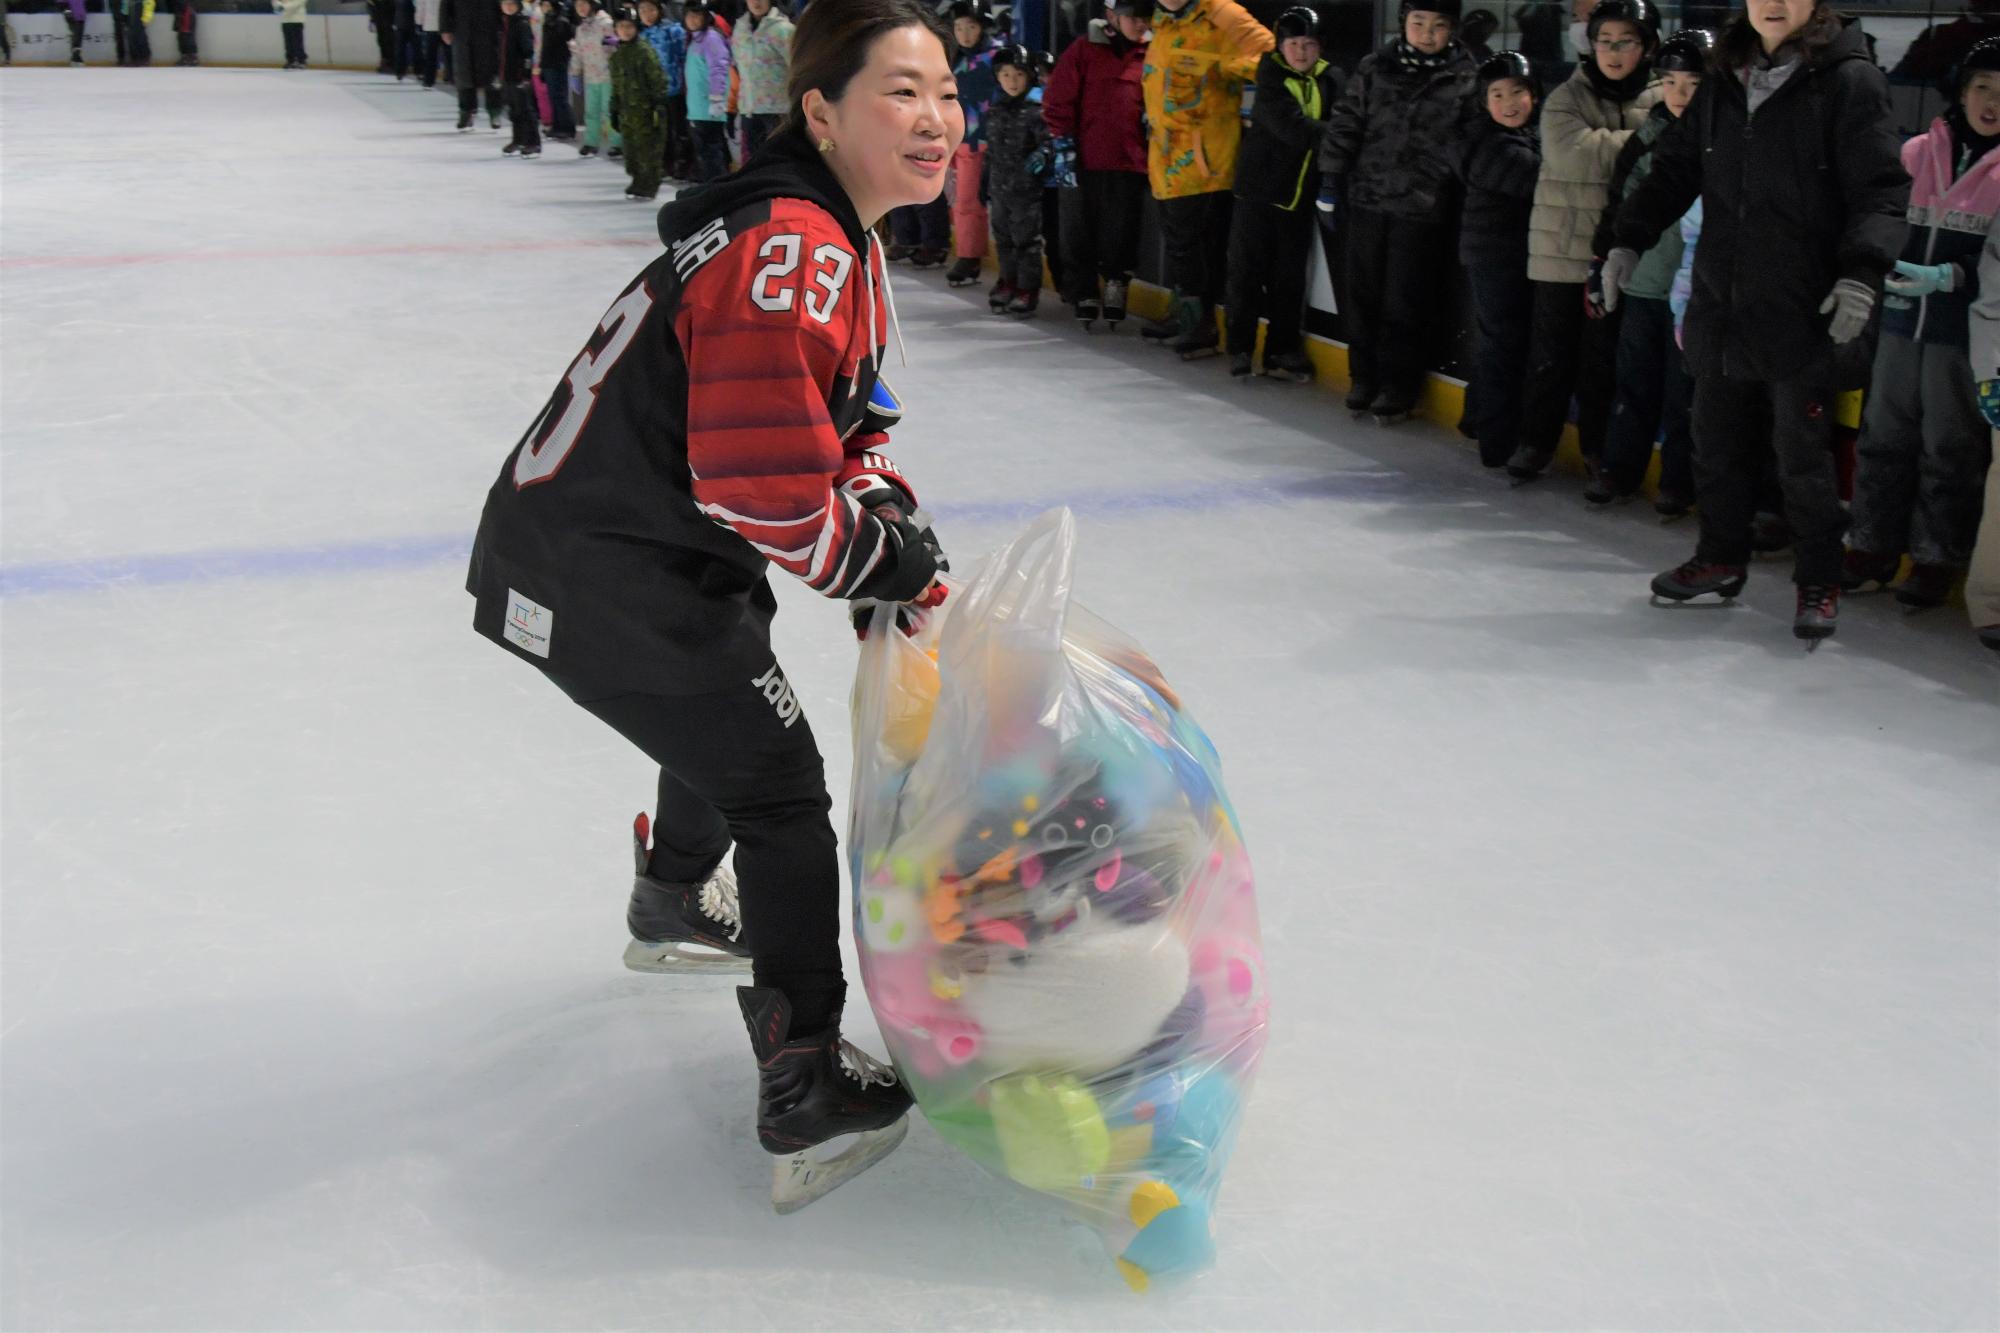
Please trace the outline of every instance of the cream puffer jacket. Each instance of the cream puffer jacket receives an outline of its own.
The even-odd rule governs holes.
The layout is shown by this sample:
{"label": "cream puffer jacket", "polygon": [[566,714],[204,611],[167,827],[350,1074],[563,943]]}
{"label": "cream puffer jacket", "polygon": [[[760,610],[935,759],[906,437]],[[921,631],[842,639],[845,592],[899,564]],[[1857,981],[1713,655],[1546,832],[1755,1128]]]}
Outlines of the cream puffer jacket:
{"label": "cream puffer jacket", "polygon": [[1541,116],[1542,160],[1530,218],[1528,276],[1533,282],[1585,284],[1593,254],[1593,236],[1609,198],[1618,153],[1661,98],[1657,79],[1631,101],[1620,103],[1598,92],[1581,66],[1574,75],[1548,96]]}

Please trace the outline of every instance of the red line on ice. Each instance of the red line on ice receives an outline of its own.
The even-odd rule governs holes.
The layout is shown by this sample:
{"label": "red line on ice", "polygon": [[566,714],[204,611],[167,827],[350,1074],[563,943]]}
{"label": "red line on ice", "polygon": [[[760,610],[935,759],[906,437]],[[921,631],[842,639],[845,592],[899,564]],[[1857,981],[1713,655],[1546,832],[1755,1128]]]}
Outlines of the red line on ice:
{"label": "red line on ice", "polygon": [[654,237],[626,238],[577,238],[472,244],[396,244],[250,250],[169,251],[103,255],[0,257],[0,269],[119,266],[183,262],[223,262],[309,258],[344,258],[431,255],[465,255],[612,247],[658,247],[661,243]]}

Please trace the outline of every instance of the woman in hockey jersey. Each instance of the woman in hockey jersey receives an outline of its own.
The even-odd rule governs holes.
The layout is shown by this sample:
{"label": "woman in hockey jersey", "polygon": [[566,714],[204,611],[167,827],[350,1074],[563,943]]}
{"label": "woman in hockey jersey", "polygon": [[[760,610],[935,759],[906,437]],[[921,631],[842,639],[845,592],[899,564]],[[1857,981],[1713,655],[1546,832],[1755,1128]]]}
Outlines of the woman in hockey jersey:
{"label": "woman in hockey jersey", "polygon": [[[772,563],[827,597],[936,606],[943,561],[907,483],[880,450],[897,408],[876,377],[893,319],[872,226],[892,207],[934,200],[965,129],[942,30],[923,0],[816,0],[796,27],[785,121],[743,171],[679,197],[659,214],[666,251],[619,295],[490,490],[468,572],[477,629],[524,658],[661,765],[653,847],[639,818],[629,963],[672,971],[693,944],[721,950],[708,963],[753,962],[755,983],[737,992],[760,1067],[759,1140],[769,1152],[794,1155],[833,1136],[876,1131],[855,1149],[878,1154],[893,1145],[911,1098],[892,1071],[840,1040],[839,869],[821,755],[769,643]],[[816,1165],[808,1198],[853,1173]]]}

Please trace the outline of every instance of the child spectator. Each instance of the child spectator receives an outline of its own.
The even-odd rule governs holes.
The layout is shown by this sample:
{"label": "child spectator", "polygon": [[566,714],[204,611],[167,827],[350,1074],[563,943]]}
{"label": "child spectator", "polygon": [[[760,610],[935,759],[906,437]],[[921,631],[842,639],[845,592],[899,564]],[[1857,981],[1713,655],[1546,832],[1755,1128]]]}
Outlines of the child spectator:
{"label": "child spectator", "polygon": [[179,57],[177,64],[183,67],[193,67],[200,65],[197,32],[197,12],[194,6],[194,0],[179,0],[173,25]]}
{"label": "child spectator", "polygon": [[1942,605],[1969,562],[1980,518],[1981,486],[1989,460],[1989,433],[1980,415],[1969,350],[1969,308],[1981,296],[1978,258],[2000,201],[2000,73],[2000,38],[1988,38],[1971,47],[1956,73],[1956,101],[1926,131],[1902,146],[1901,159],[1912,180],[1903,257],[1887,280],[1881,331],[1858,453],[1842,587],[1850,593],[1886,587],[1907,550],[1914,568],[1897,593],[1897,601],[1915,610]]}
{"label": "child spectator", "polygon": [[1683,120],[1656,145],[1649,175],[1620,206],[1602,276],[1605,303],[1611,306],[1642,254],[1701,197],[1704,216],[1685,328],[1685,352],[1695,378],[1695,472],[1701,531],[1694,557],[1652,580],[1655,597],[1673,601],[1741,592],[1748,573],[1757,480],[1765,447],[1775,448],[1795,560],[1795,637],[1815,643],[1836,630],[1846,514],[1840,503],[1831,446],[1836,393],[1852,369],[1841,364],[1849,348],[1862,348],[1881,282],[1903,246],[1910,181],[1901,164],[1886,80],[1870,58],[1866,37],[1828,8],[1757,4],[1738,14],[1718,37],[1712,69]]}
{"label": "child spectator", "polygon": [[986,179],[982,193],[987,197],[999,268],[998,280],[988,294],[992,311],[1025,318],[1036,313],[1043,274],[1042,208],[1046,177],[1052,169],[1041,105],[1029,98],[1035,79],[1035,57],[1023,45],[1011,44],[996,48],[991,56],[998,89],[985,115],[986,149],[982,159]]}
{"label": "child spectator", "polygon": [[745,16],[733,39],[732,56],[740,81],[738,108],[747,154],[754,154],[776,128],[788,106],[786,91],[793,26],[788,16],[773,6],[772,0],[745,0]]}
{"label": "child spectator", "polygon": [[685,82],[687,113],[697,158],[696,180],[705,182],[719,178],[727,172],[726,123],[731,64],[730,41],[716,28],[709,0],[686,0],[682,19],[688,35]]}
{"label": "child spectator", "polygon": [[453,82],[457,91],[459,111],[457,128],[462,132],[470,129],[483,92],[490,128],[498,129],[504,104],[500,86],[503,20],[496,0],[443,0],[439,17],[444,36],[453,49]]}
{"label": "child spectator", "polygon": [[[1600,505],[1630,499],[1641,485],[1659,438],[1661,465],[1659,490],[1671,509],[1685,510],[1693,491],[1691,417],[1693,384],[1677,342],[1670,296],[1684,246],[1680,227],[1670,227],[1643,257],[1622,291],[1614,399],[1601,464],[1585,491],[1585,500]],[[1592,253],[1604,256],[1612,247],[1617,204],[1638,187],[1650,169],[1653,150],[1661,135],[1685,114],[1699,87],[1713,47],[1713,35],[1704,29],[1684,29],[1661,46],[1656,63],[1662,97],[1621,151],[1614,171],[1611,200],[1596,231]],[[1594,269],[1590,299],[1601,306],[1601,284]]]}
{"label": "child spectator", "polygon": [[665,78],[666,98],[662,116],[663,172],[678,179],[692,178],[693,145],[688,127],[685,89],[687,32],[678,19],[668,19],[663,5],[656,0],[641,0],[638,9],[641,36],[654,51]]}
{"label": "child spectator", "polygon": [[624,161],[631,182],[626,194],[627,199],[646,200],[656,198],[664,168],[663,104],[666,98],[666,79],[651,45],[641,39],[638,21],[630,13],[620,15],[615,26],[620,44],[610,59],[612,90],[612,117],[625,145]]}
{"label": "child spectator", "polygon": [[[1979,264],[1980,297],[1970,310],[1970,353],[1981,414],[1992,431],[1988,443],[2000,446],[2000,220],[1996,220],[1986,239]],[[2000,654],[2000,447],[1994,447],[1986,476],[1983,511],[1965,588],[1968,617],[1981,643]]]}
{"label": "child spectator", "polygon": [[570,88],[571,41],[576,30],[563,5],[556,0],[541,0],[543,19],[540,72],[551,103],[550,139],[559,142],[575,142],[576,132]]}
{"label": "child spectator", "polygon": [[532,83],[536,52],[531,20],[523,8],[523,0],[499,0],[503,18],[501,32],[501,82],[509,110],[512,136],[502,153],[534,158],[541,154],[539,119]]}
{"label": "child spectator", "polygon": [[446,49],[442,43],[440,26],[441,0],[415,0],[415,11],[419,45],[418,61],[421,85],[427,89],[433,88],[437,80],[441,51]]}
{"label": "child spectator", "polygon": [[578,151],[581,157],[595,156],[603,149],[616,149],[620,142],[616,130],[607,123],[611,95],[609,57],[616,44],[616,34],[611,22],[592,0],[575,0],[576,24],[571,46],[572,65],[582,82],[585,113],[582,143]]}
{"label": "child spectator", "polygon": [[1468,394],[1470,419],[1466,424],[1477,441],[1483,466],[1503,467],[1518,445],[1522,391],[1533,302],[1532,288],[1526,274],[1530,214],[1540,167],[1540,140],[1534,122],[1543,87],[1531,61],[1521,52],[1499,51],[1476,71],[1484,116],[1470,129],[1456,166],[1464,188],[1458,254],[1469,278],[1478,345]]}
{"label": "child spectator", "polygon": [[1214,355],[1220,347],[1213,312],[1225,295],[1229,225],[1241,128],[1242,87],[1254,80],[1261,57],[1275,48],[1273,36],[1234,0],[1159,0],[1142,75],[1149,136],[1147,169],[1165,246],[1166,276],[1175,292],[1167,317],[1144,326],[1141,337],[1164,343],[1186,360]]}
{"label": "child spectator", "polygon": [[954,259],[945,277],[951,286],[969,286],[978,281],[988,243],[988,211],[981,198],[985,144],[984,115],[997,87],[993,66],[993,46],[990,36],[995,21],[987,0],[955,0],[950,10],[959,53],[953,68],[965,124],[965,135],[953,159],[950,186]]}
{"label": "child spectator", "polygon": [[85,36],[86,14],[85,0],[60,0],[70,39],[70,53],[69,64],[84,65],[83,46]]}
{"label": "child spectator", "polygon": [[1589,45],[1572,76],[1549,95],[1542,116],[1543,165],[1531,220],[1528,274],[1535,285],[1528,376],[1524,393],[1522,440],[1507,469],[1518,482],[1536,479],[1553,461],[1574,395],[1581,452],[1592,473],[1600,463],[1616,382],[1617,325],[1604,307],[1586,304],[1595,232],[1608,202],[1618,156],[1660,98],[1649,60],[1657,40],[1658,12],[1652,0],[1601,0],[1589,10],[1585,33]]}
{"label": "child spectator", "polygon": [[[304,38],[304,25],[306,13],[306,0],[274,0],[274,7],[281,21],[281,30],[284,46],[285,70],[302,70],[308,67]],[[114,31],[120,34],[118,45],[118,64],[126,63],[123,29],[114,20]],[[107,0],[107,5],[115,5],[119,0]]]}
{"label": "child spectator", "polygon": [[1401,0],[1400,36],[1363,60],[1329,119],[1319,164],[1323,173],[1318,206],[1330,226],[1343,195],[1348,203],[1345,299],[1352,386],[1346,402],[1352,411],[1373,413],[1382,422],[1398,421],[1413,411],[1428,368],[1430,345],[1440,306],[1454,197],[1449,155],[1485,114],[1471,96],[1477,77],[1473,61],[1453,36],[1460,0]]}
{"label": "child spectator", "polygon": [[1106,18],[1091,20],[1086,38],[1072,41],[1055,64],[1044,89],[1043,112],[1056,162],[1051,181],[1059,187],[1063,296],[1087,330],[1101,316],[1115,327],[1125,316],[1128,287],[1137,258],[1142,213],[1147,192],[1143,76],[1150,0],[1108,0]]}
{"label": "child spectator", "polygon": [[1301,338],[1309,248],[1317,233],[1314,203],[1320,190],[1315,154],[1341,90],[1341,75],[1320,57],[1317,13],[1298,5],[1280,15],[1273,30],[1278,49],[1261,57],[1257,71],[1252,123],[1243,138],[1235,182],[1227,280],[1227,333],[1232,377],[1250,376],[1260,313],[1269,321],[1263,353],[1263,374],[1282,381],[1307,382],[1313,375]]}

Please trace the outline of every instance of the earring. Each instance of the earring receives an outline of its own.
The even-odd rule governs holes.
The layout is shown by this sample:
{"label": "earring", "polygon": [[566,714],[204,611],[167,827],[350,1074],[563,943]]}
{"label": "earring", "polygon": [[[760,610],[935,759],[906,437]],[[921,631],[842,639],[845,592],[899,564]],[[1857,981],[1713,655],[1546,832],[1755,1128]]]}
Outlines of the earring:
{"label": "earring", "polygon": [[822,136],[817,143],[818,150],[824,154],[832,152],[835,146],[832,140]]}

